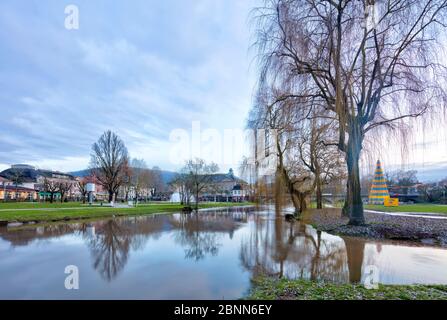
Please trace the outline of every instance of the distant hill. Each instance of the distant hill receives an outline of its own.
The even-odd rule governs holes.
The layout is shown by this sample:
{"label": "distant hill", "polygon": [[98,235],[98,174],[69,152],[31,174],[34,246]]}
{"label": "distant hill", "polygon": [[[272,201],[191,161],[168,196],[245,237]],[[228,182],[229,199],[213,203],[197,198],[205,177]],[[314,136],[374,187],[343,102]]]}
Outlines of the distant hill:
{"label": "distant hill", "polygon": [[35,182],[39,176],[50,178],[57,176],[61,176],[66,178],[73,179],[73,175],[57,171],[53,171],[40,169],[30,168],[10,168],[0,172],[0,177],[2,177],[9,180],[14,181],[15,177],[20,177],[21,183]]}
{"label": "distant hill", "polygon": [[171,182],[174,178],[176,174],[176,172],[161,170],[162,179],[165,184],[167,184]]}
{"label": "distant hill", "polygon": [[416,168],[417,172],[417,176],[420,181],[425,183],[430,182],[436,182],[441,180],[445,178],[447,178],[447,163],[442,163],[431,166],[427,166],[421,167]]}
{"label": "distant hill", "polygon": [[86,170],[82,170],[70,172],[68,173],[76,177],[85,177],[89,175],[90,171],[89,169],[84,169]]}
{"label": "distant hill", "polygon": [[[409,165],[403,170],[416,170],[417,172],[416,176],[420,182],[425,183],[437,182],[443,179],[447,178],[447,162],[438,162],[436,163],[414,164]],[[401,169],[400,166],[390,166],[388,169],[389,172],[393,172]]]}
{"label": "distant hill", "polygon": [[[161,170],[161,174],[163,182],[163,183],[168,184],[172,181],[176,173],[171,171]],[[90,173],[90,169],[86,169],[82,170],[70,172],[68,173],[76,177],[85,177],[89,175]]]}

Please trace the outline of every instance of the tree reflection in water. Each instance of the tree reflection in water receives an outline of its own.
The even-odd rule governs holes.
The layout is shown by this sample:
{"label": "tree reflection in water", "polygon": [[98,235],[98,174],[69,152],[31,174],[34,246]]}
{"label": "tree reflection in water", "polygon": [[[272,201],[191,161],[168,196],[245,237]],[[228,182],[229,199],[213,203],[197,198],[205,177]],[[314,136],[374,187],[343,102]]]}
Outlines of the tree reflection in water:
{"label": "tree reflection in water", "polygon": [[107,221],[106,223],[95,224],[96,233],[88,237],[88,241],[94,261],[94,266],[106,280],[111,281],[126,264],[130,249],[135,250],[141,249],[149,238],[157,238],[168,228],[174,231],[174,240],[185,249],[185,259],[199,261],[209,256],[217,256],[223,237],[227,234],[231,239],[235,231],[244,223],[249,223],[249,235],[241,241],[240,259],[244,267],[256,276],[260,274],[291,278],[305,278],[313,280],[324,280],[338,282],[360,282],[364,257],[365,241],[348,237],[343,239],[327,235],[323,238],[322,233],[303,223],[285,221],[283,215],[276,211],[273,221],[268,212],[251,215],[249,220],[248,210],[209,211],[205,214],[177,215],[145,217]]}
{"label": "tree reflection in water", "polygon": [[175,241],[185,248],[185,258],[197,261],[204,259],[207,256],[217,256],[219,248],[223,245],[219,242],[227,233],[231,239],[236,229],[240,227],[240,222],[246,221],[246,210],[226,210],[221,212],[215,211],[202,214],[194,213],[190,215],[180,215],[171,220],[172,225],[179,231],[174,234]]}
{"label": "tree reflection in water", "polygon": [[[185,250],[185,259],[199,261],[209,256],[216,256],[225,242],[232,246],[240,246],[239,259],[244,269],[251,271],[253,278],[260,274],[291,278],[301,278],[342,282],[358,282],[362,280],[362,265],[378,263],[375,259],[376,255],[369,252],[366,258],[364,252],[367,241],[348,237],[342,238],[318,232],[310,226],[298,221],[292,222],[285,221],[281,207],[277,205],[277,210],[273,213],[267,209],[251,208],[220,210],[215,210],[187,215],[181,214],[132,217],[103,220],[87,223],[60,223],[37,226],[29,225],[13,229],[0,229],[0,239],[7,241],[13,246],[24,246],[36,240],[43,241],[73,233],[82,235],[91,253],[93,266],[106,281],[112,281],[124,268],[132,251],[143,249],[150,238],[157,239],[165,233],[173,236],[173,240]],[[243,227],[237,238],[233,239],[235,232]],[[374,252],[380,253],[381,247],[378,243]]]}
{"label": "tree reflection in water", "polygon": [[[141,249],[150,238],[158,238],[163,231],[163,226],[167,217],[155,216],[147,216],[145,217],[137,217],[121,219],[114,219],[103,222],[97,222],[85,229],[84,236],[90,249],[93,260],[93,266],[106,281],[112,281],[125,266],[129,256],[130,249],[135,251]],[[93,232],[86,232],[93,228]]]}
{"label": "tree reflection in water", "polygon": [[274,216],[273,220],[261,215],[254,216],[250,228],[250,234],[242,241],[240,258],[243,266],[252,273],[254,277],[261,275],[292,278],[303,278],[315,280],[323,280],[339,282],[348,282],[348,267],[346,263],[346,255],[344,243],[340,238],[328,236],[323,237],[321,233],[311,227],[299,222],[286,222],[279,208]]}
{"label": "tree reflection in water", "polygon": [[348,237],[343,238],[346,247],[347,261],[349,269],[349,278],[350,282],[361,282],[362,276],[362,267],[364,259],[364,254],[366,241],[359,239]]}
{"label": "tree reflection in water", "polygon": [[131,234],[127,228],[123,227],[115,220],[110,220],[96,228],[95,235],[89,238],[88,244],[91,250],[91,253],[93,257],[93,266],[105,280],[110,281],[115,278],[119,271],[123,269],[127,261],[132,238]]}

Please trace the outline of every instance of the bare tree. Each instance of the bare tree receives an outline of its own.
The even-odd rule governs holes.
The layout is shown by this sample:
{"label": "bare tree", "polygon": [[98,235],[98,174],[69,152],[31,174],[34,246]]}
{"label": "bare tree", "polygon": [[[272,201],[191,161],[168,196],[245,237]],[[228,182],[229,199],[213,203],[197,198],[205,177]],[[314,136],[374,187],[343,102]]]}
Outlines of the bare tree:
{"label": "bare tree", "polygon": [[248,185],[246,186],[247,188],[248,193],[249,201],[251,201],[255,200],[256,186],[257,181],[256,180],[256,167],[252,160],[245,156],[244,156],[240,164],[239,169],[241,178],[247,181]]}
{"label": "bare tree", "polygon": [[258,35],[258,45],[262,68],[260,86],[261,91],[267,82],[273,82],[280,86],[284,83],[285,93],[274,102],[303,99],[312,107],[321,108],[326,111],[325,117],[338,121],[338,140],[336,145],[345,155],[348,170],[347,207],[350,218],[349,224],[358,225],[364,223],[363,205],[361,200],[359,162],[365,135],[378,128],[401,129],[411,124],[410,119],[421,116],[434,107],[445,104],[444,80],[445,70],[440,61],[440,36],[444,27],[447,0],[420,0],[416,1],[386,0],[382,1],[368,0],[357,1],[347,0],[320,1],[316,0],[267,0],[264,7],[257,9]]}
{"label": "bare tree", "polygon": [[296,139],[298,147],[299,157],[303,165],[312,173],[315,180],[315,184],[316,205],[317,209],[323,209],[323,187],[328,184],[336,180],[340,182],[345,178],[344,162],[341,154],[338,149],[331,144],[335,131],[332,121],[322,121],[322,119],[315,115],[312,119],[303,123],[305,126],[298,130],[298,136]]}
{"label": "bare tree", "polygon": [[269,144],[273,145],[272,149],[277,157],[277,168],[275,189],[276,193],[275,200],[279,201],[282,193],[281,185],[285,186],[295,208],[296,215],[306,210],[308,199],[312,193],[316,192],[317,208],[322,208],[322,190],[324,185],[328,183],[343,172],[343,163],[342,158],[336,147],[331,145],[337,128],[333,120],[323,119],[319,117],[315,108],[311,109],[304,107],[299,100],[291,101],[285,100],[273,104],[269,103],[281,96],[281,91],[272,87],[269,91],[264,91],[258,95],[257,104],[250,114],[249,125],[253,129],[267,129],[271,131]]}
{"label": "bare tree", "polygon": [[152,187],[151,183],[152,179],[152,175],[151,170],[147,169],[146,169],[142,171],[140,177],[141,190],[141,194],[144,198],[145,196],[145,201],[149,200],[148,199],[152,194]]}
{"label": "bare tree", "polygon": [[22,184],[24,180],[23,173],[22,171],[17,169],[13,169],[12,171],[11,169],[11,178],[10,178],[13,183],[16,190],[16,192],[15,199],[18,200],[20,194],[18,191],[18,186]]}
{"label": "bare tree", "polygon": [[165,188],[164,181],[163,183],[162,173],[160,168],[156,166],[154,166],[150,171],[150,181],[151,181],[150,185],[153,190],[154,194],[154,195],[158,193],[163,191]]}
{"label": "bare tree", "polygon": [[127,202],[129,199],[130,192],[132,191],[133,187],[132,182],[133,172],[133,168],[127,164],[123,167],[122,174],[122,182],[120,188],[124,196],[124,200]]}
{"label": "bare tree", "polygon": [[57,187],[58,190],[61,196],[60,200],[61,202],[61,203],[65,201],[66,195],[68,193],[69,193],[73,186],[73,182],[69,181],[60,181],[56,183]]}
{"label": "bare tree", "polygon": [[181,204],[186,206],[190,206],[191,199],[192,195],[192,187],[190,181],[190,179],[188,179],[188,175],[185,173],[177,173],[170,183],[170,185],[174,191],[179,193],[180,201]]}
{"label": "bare tree", "polygon": [[91,165],[90,165],[94,175],[102,186],[108,191],[109,197],[109,201],[113,201],[114,197],[118,191],[119,187],[125,182],[125,173],[128,166],[128,152],[123,141],[114,133],[109,130],[104,133],[92,147],[91,161]]}
{"label": "bare tree", "polygon": [[88,181],[86,178],[82,178],[77,181],[77,187],[81,195],[83,204],[85,204],[86,200],[87,193],[87,185]]}
{"label": "bare tree", "polygon": [[57,181],[46,179],[48,178],[44,178],[43,185],[44,192],[49,193],[50,195],[50,203],[53,203],[54,199],[54,197],[58,192],[59,194],[59,184]]}
{"label": "bare tree", "polygon": [[186,181],[185,185],[189,188],[191,188],[191,191],[195,198],[195,209],[198,210],[199,198],[201,193],[211,184],[212,180],[212,175],[218,171],[218,166],[213,163],[208,164],[202,159],[196,159],[187,161],[181,172]]}
{"label": "bare tree", "polygon": [[132,159],[131,164],[132,171],[131,180],[131,184],[134,192],[135,198],[135,206],[137,206],[139,197],[141,196],[142,189],[150,183],[149,174],[146,163],[143,159]]}

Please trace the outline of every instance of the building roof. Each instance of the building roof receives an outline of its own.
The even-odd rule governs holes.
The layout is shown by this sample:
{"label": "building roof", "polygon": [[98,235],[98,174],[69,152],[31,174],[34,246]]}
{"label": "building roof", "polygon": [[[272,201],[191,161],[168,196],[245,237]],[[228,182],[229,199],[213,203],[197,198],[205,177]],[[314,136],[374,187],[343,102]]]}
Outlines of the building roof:
{"label": "building roof", "polygon": [[0,190],[1,191],[5,189],[10,192],[33,192],[37,190],[33,189],[19,186],[17,187],[13,186],[15,185],[8,185],[4,187],[6,188],[1,187]]}
{"label": "building roof", "polygon": [[212,182],[215,183],[231,182],[241,184],[245,183],[245,181],[235,176],[232,169],[230,169],[230,171],[228,173],[224,174],[221,173],[215,174],[212,175]]}

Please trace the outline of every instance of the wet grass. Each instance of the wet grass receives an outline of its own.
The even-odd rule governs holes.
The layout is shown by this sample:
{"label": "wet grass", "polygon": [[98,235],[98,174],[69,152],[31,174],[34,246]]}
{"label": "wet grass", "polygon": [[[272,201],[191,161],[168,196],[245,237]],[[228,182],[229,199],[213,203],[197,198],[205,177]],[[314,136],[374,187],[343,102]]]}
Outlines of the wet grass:
{"label": "wet grass", "polygon": [[[48,221],[73,220],[80,219],[96,218],[112,216],[119,216],[142,215],[157,213],[180,212],[184,205],[168,203],[154,203],[128,208],[118,208],[94,206],[60,207],[31,207],[31,210],[20,210],[21,208],[12,208],[9,210],[0,211],[0,221],[15,221],[22,222],[39,221],[37,222]],[[245,205],[252,205],[249,203],[203,203],[199,205],[199,209],[221,207],[229,207]]]}
{"label": "wet grass", "polygon": [[253,281],[253,287],[250,293],[245,299],[254,300],[281,300],[285,299],[302,300],[447,300],[447,286],[443,285],[379,285],[378,289],[366,289],[362,284],[337,284],[325,282],[317,282],[306,280],[291,280],[281,279],[279,280],[265,277],[261,277]]}
{"label": "wet grass", "polygon": [[406,205],[401,205],[397,207],[387,207],[380,205],[365,205],[364,209],[387,212],[402,212],[425,213],[434,213],[447,214],[447,205],[424,204],[410,204]]}

